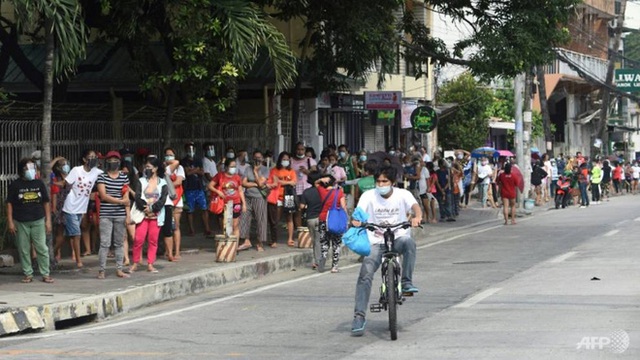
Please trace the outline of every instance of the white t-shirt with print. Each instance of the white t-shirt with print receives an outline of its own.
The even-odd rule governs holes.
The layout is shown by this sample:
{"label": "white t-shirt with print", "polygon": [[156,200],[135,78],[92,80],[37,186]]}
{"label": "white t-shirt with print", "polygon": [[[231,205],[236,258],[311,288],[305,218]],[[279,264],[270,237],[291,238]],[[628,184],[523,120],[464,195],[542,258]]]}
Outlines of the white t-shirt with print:
{"label": "white t-shirt with print", "polygon": [[[170,177],[175,171],[175,173],[177,177],[181,177],[184,182],[186,175],[182,166],[183,165],[178,165],[178,166],[173,173],[170,168],[171,167],[166,167],[165,170],[165,179],[167,182],[170,181]],[[179,200],[175,207],[182,208],[183,206],[183,200],[181,196]],[[171,200],[167,195],[167,200],[164,205],[169,205],[173,206],[173,200]]]}
{"label": "white t-shirt with print", "polygon": [[75,166],[70,172],[65,179],[68,184],[71,185],[71,189],[64,202],[63,211],[69,214],[85,214],[87,209],[93,187],[99,175],[103,173],[103,171],[97,168],[93,168],[88,172],[85,171],[83,166]]}
{"label": "white t-shirt with print", "polygon": [[[408,221],[407,214],[411,212],[411,207],[418,202],[408,190],[394,187],[392,194],[389,198],[385,199],[374,189],[366,191],[361,195],[357,206],[363,209],[370,216],[366,222],[384,225],[384,224],[393,225]],[[384,243],[383,232],[381,230],[374,232],[367,230],[370,243],[373,245]],[[396,239],[403,236],[411,236],[410,229],[397,229],[395,232]]]}

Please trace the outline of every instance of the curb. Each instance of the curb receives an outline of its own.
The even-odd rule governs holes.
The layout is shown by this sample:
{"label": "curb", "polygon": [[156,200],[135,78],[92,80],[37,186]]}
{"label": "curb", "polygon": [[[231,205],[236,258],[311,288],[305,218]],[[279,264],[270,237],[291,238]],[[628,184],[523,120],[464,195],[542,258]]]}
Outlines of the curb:
{"label": "curb", "polygon": [[40,306],[13,310],[0,314],[0,337],[15,334],[29,330],[38,330],[47,331],[56,329],[56,324],[69,320],[88,320],[103,319],[154,304],[202,292],[220,286],[248,280],[254,280],[272,274],[307,266],[312,261],[312,252],[303,252],[278,255],[255,262],[235,263],[160,280],[143,285],[130,287],[126,289],[95,295],[90,295],[83,298]]}

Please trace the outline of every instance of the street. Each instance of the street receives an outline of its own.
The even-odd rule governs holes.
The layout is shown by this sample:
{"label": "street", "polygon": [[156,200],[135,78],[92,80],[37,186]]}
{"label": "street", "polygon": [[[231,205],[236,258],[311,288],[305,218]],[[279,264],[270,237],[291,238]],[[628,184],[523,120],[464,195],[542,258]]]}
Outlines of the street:
{"label": "street", "polygon": [[[304,269],[161,304],[102,322],[55,332],[0,338],[0,359],[116,359],[122,358],[153,359],[305,359],[311,357],[331,359],[377,359],[381,358],[430,359],[640,359],[640,243],[640,197],[628,195],[585,209],[538,210],[534,216],[519,218],[516,226],[503,226],[500,219],[457,233],[419,243],[414,283],[421,291],[399,308],[399,340],[390,342],[386,312],[367,314],[366,334],[358,339],[350,335],[355,285],[360,264],[353,262],[341,262],[341,272],[320,274]],[[376,301],[380,281],[378,272],[372,291],[371,301]]]}

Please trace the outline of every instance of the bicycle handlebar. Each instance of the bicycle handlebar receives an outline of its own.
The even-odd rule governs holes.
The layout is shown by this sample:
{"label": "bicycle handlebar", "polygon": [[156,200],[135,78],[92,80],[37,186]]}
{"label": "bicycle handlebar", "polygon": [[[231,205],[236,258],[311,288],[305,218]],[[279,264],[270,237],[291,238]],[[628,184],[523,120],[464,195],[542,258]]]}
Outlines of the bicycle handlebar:
{"label": "bicycle handlebar", "polygon": [[[385,224],[363,223],[361,227],[363,227],[371,231],[375,231],[376,229],[385,230],[389,230],[393,231],[402,228],[402,229],[406,229],[412,227],[411,223],[407,221],[401,223],[390,225]],[[418,224],[418,227],[422,228],[422,226]]]}

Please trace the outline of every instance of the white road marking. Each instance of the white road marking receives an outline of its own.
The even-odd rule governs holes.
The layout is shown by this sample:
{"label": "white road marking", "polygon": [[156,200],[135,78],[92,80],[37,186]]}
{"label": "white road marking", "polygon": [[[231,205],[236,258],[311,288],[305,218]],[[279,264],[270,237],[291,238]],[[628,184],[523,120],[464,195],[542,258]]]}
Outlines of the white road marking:
{"label": "white road marking", "polygon": [[569,252],[564,254],[556,257],[550,260],[549,259],[549,263],[560,263],[577,254],[577,252],[575,251],[571,251]]}
{"label": "white road marking", "polygon": [[615,229],[613,230],[612,230],[608,232],[603,235],[605,237],[610,237],[620,232],[620,230],[619,229]]}
{"label": "white road marking", "polygon": [[453,308],[470,308],[470,307],[487,298],[501,290],[503,289],[501,288],[490,288],[488,289],[483,291],[475,295],[461,303],[454,305]]}
{"label": "white road marking", "polygon": [[616,227],[622,226],[623,225],[629,221],[631,220],[627,219],[625,220],[623,220],[619,222],[614,225]]}

